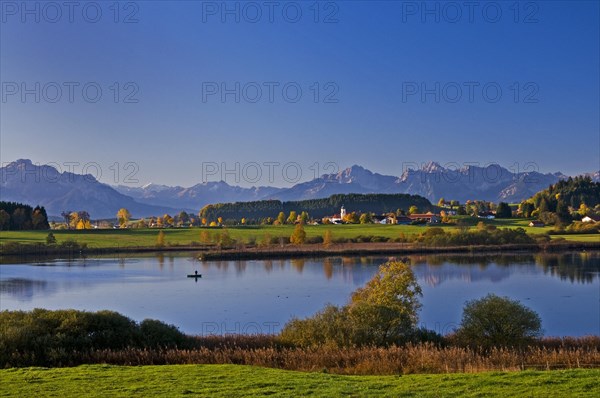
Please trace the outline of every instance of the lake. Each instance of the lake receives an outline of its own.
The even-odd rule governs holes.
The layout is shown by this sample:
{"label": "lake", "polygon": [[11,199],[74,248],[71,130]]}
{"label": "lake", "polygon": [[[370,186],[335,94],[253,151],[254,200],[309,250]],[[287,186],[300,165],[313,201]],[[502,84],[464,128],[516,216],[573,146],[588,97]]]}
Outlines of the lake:
{"label": "lake", "polygon": [[[277,332],[293,317],[304,317],[312,315],[328,303],[340,305],[346,303],[352,292],[366,283],[377,272],[377,266],[391,257],[340,257],[304,259],[199,262],[190,254],[153,254],[128,257],[107,257],[22,263],[3,263],[0,267],[0,310],[29,310],[35,308],[60,309],[70,308],[93,311],[107,309],[119,312],[138,321],[148,318],[158,319],[178,326],[182,331],[192,334],[263,333]],[[551,336],[600,334],[600,252],[583,252],[579,253],[499,255],[433,255],[408,257],[423,292],[420,320],[422,325],[441,333],[451,332],[460,321],[464,302],[491,293],[516,299],[540,314],[545,334]],[[197,280],[185,277],[197,270],[203,277]]]}

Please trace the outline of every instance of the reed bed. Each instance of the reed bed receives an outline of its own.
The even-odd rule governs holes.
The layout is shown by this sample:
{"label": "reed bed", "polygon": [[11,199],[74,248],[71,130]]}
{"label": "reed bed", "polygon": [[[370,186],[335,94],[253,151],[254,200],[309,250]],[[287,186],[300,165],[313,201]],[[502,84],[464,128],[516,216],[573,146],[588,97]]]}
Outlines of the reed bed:
{"label": "reed bed", "polygon": [[[335,347],[301,348],[280,346],[273,337],[261,337],[201,338],[205,345],[192,349],[152,349],[92,350],[88,352],[69,352],[66,362],[57,363],[52,366],[75,366],[81,364],[107,364],[137,366],[142,365],[185,364],[229,364],[252,365],[288,370],[357,375],[397,375],[419,373],[472,373],[488,371],[548,370],[582,368],[600,368],[600,337],[595,336],[582,338],[558,339],[548,339],[548,345],[540,344],[521,349],[509,348],[496,348],[484,350],[453,346],[442,347],[432,343],[410,344],[404,346],[339,348]],[[15,362],[19,362],[18,354],[14,355]]]}

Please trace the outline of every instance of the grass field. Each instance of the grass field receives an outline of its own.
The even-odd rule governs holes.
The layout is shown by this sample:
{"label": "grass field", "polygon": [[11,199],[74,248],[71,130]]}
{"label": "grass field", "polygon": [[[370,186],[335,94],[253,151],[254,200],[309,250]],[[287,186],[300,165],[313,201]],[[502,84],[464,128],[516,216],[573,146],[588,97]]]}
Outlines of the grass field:
{"label": "grass field", "polygon": [[[117,230],[108,229],[104,230],[60,230],[52,231],[59,243],[71,238],[79,243],[85,243],[92,248],[123,247],[147,247],[156,245],[158,229],[135,229]],[[326,230],[330,230],[334,238],[354,238],[361,235],[366,236],[382,236],[388,238],[398,238],[402,232],[406,236],[419,233],[425,230],[426,226],[400,225],[358,224],[354,225],[332,225],[304,226],[308,237],[323,236]],[[289,237],[292,233],[294,226],[290,225],[281,226],[250,226],[228,227],[229,235],[237,241],[247,242],[253,239],[260,240],[267,234],[273,237]],[[189,245],[193,242],[199,243],[201,231],[207,231],[211,234],[216,235],[220,233],[221,228],[174,228],[164,230],[166,243],[173,245]],[[43,243],[49,231],[2,231],[0,235],[0,244],[11,242],[28,243]],[[499,228],[514,228],[521,227],[531,234],[538,234],[550,231],[552,227],[528,227],[528,220],[520,219],[503,219],[499,220],[485,220],[485,224],[494,225]],[[589,242],[600,241],[600,235],[554,235],[553,238],[561,236],[570,241],[584,241]],[[469,223],[474,225],[481,220],[472,218]],[[439,225],[445,228],[455,228],[452,226],[447,226]]]}
{"label": "grass field", "polygon": [[552,235],[552,238],[555,239],[559,237],[561,237],[568,241],[587,242],[593,242],[600,243],[600,235],[598,234],[573,234],[569,235]]}
{"label": "grass field", "polygon": [[306,373],[237,365],[173,365],[130,367],[98,365],[71,368],[32,368],[0,370],[1,389],[0,397],[101,397],[130,396],[159,397],[188,395],[218,397],[251,397],[267,395],[278,397],[318,396],[327,397],[361,397],[365,396],[382,397],[428,397],[451,396],[476,397],[596,397],[600,395],[600,370],[531,371],[515,372],[498,372],[467,374],[427,374],[396,376],[343,376],[324,373]]}

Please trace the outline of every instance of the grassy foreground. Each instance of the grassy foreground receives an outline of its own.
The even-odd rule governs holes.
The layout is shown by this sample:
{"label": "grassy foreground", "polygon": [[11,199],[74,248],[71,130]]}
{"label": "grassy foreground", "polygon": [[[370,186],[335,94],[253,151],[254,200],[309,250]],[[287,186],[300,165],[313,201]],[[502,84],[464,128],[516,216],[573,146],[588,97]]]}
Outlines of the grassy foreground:
{"label": "grassy foreground", "polygon": [[376,396],[436,397],[443,396],[485,397],[496,396],[505,398],[527,396],[560,397],[595,397],[600,395],[600,370],[583,370],[500,372],[465,374],[428,374],[397,376],[345,376],[322,373],[306,373],[237,365],[171,365],[134,367],[98,365],[71,368],[33,368],[0,370],[1,389],[0,396],[7,397],[59,396],[63,397],[154,396],[159,397],[189,395],[217,397],[252,397],[266,395],[288,397],[309,396]]}

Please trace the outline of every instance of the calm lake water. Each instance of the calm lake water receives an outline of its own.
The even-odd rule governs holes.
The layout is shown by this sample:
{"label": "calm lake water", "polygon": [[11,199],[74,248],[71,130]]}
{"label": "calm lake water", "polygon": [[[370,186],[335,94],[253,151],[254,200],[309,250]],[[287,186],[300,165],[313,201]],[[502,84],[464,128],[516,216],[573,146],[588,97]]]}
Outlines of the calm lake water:
{"label": "calm lake water", "polygon": [[[291,317],[304,317],[314,314],[326,304],[345,304],[352,292],[366,283],[377,270],[377,266],[390,257],[338,257],[315,259],[198,262],[189,255],[153,255],[148,256],[45,261],[36,263],[7,263],[0,265],[0,310],[29,310],[35,308],[97,310],[107,309],[119,312],[139,321],[149,317],[177,325],[182,331],[193,334],[278,332]],[[600,252],[583,253],[481,256],[412,256],[408,258],[423,290],[421,318],[422,325],[442,333],[450,332],[459,323],[464,302],[492,293],[517,299],[540,314],[546,336],[600,334]],[[185,276],[196,271],[203,275],[196,281]]]}

